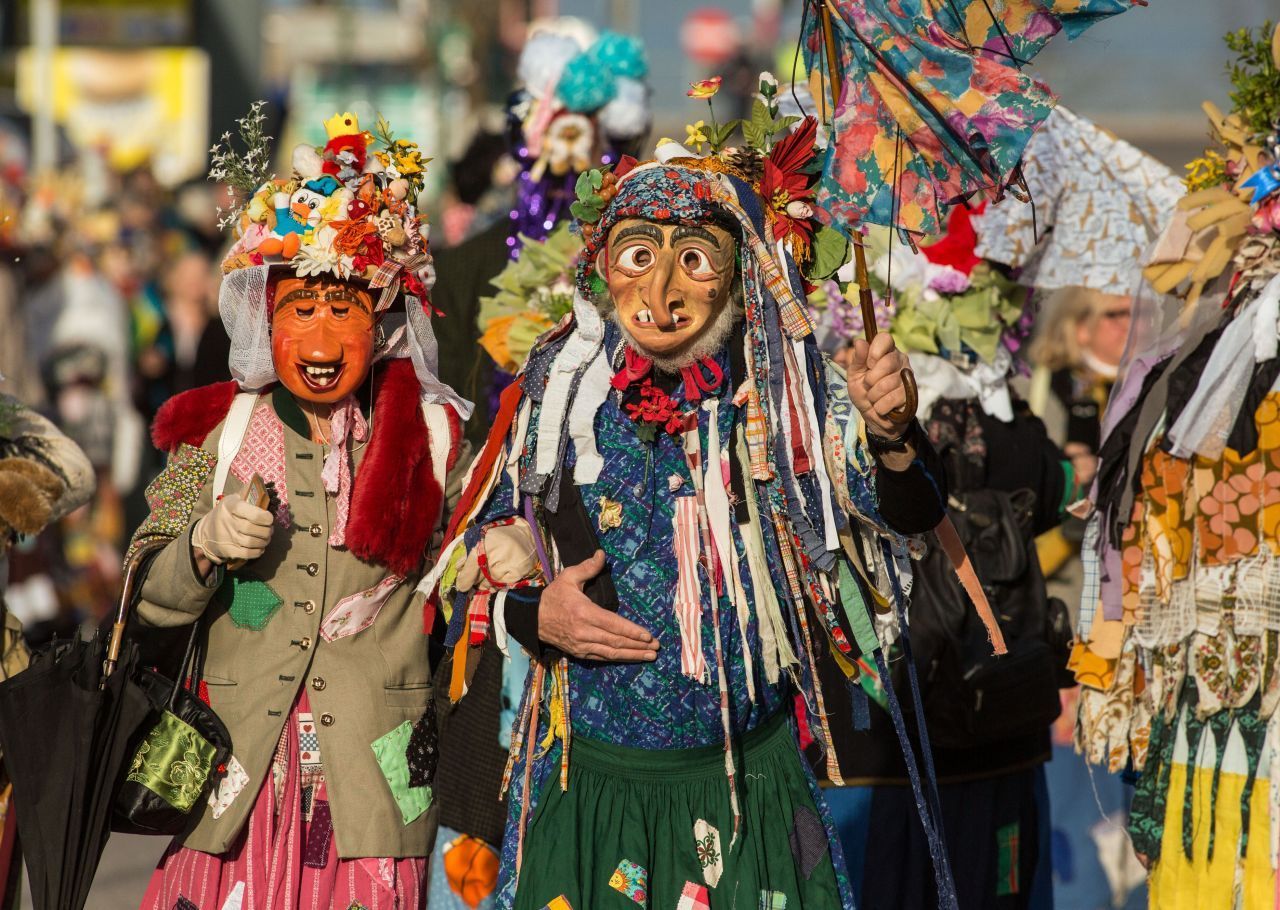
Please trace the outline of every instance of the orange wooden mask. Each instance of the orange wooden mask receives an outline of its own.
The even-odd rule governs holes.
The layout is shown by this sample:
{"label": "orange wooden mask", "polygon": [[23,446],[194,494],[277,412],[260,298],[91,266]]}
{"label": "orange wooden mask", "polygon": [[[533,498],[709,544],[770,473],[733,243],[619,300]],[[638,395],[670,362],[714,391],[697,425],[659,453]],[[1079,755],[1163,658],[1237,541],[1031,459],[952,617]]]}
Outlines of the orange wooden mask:
{"label": "orange wooden mask", "polygon": [[275,281],[272,323],[272,358],[277,375],[286,388],[299,399],[324,404],[339,402],[355,391],[366,378],[373,358],[375,324],[372,297],[367,290],[333,277],[296,278],[291,276]]}

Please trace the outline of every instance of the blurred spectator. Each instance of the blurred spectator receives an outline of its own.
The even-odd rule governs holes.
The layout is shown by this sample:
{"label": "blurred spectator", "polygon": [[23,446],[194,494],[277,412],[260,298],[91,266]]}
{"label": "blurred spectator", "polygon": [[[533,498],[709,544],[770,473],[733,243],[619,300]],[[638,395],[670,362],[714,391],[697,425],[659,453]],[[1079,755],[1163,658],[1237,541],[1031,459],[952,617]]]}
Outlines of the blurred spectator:
{"label": "blurred spectator", "polygon": [[[14,638],[24,625],[32,627],[58,617],[58,602],[48,566],[31,556],[36,537],[42,530],[88,502],[94,491],[94,470],[82,450],[48,420],[10,396],[0,394],[0,604],[4,613],[3,641],[0,650],[0,676],[6,677],[25,666],[25,650]],[[13,575],[14,587],[9,591],[11,554],[15,544],[21,544],[22,553],[14,560],[20,565]]]}
{"label": "blurred spectator", "polygon": [[[1051,437],[1069,456],[1096,452],[1099,445],[1102,414],[1123,355],[1130,323],[1131,301],[1127,298],[1074,288],[1054,293],[1045,306],[1039,330],[1029,346],[1028,357],[1033,369],[1028,388],[1023,389],[1032,411],[1044,421]],[[1062,526],[1037,540],[1037,547],[1051,595],[1061,598],[1076,612],[1080,601],[1081,570],[1078,556],[1085,522],[1068,516]]]}

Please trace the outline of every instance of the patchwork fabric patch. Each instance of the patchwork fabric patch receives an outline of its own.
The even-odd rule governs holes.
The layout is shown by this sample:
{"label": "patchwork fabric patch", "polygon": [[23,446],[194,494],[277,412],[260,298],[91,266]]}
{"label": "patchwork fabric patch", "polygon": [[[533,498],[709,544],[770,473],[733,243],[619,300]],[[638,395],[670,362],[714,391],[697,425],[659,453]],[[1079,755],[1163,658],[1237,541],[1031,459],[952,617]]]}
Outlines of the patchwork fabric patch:
{"label": "patchwork fabric patch", "polygon": [[692,882],[686,881],[676,906],[676,910],[710,910],[709,893],[706,886]]}
{"label": "patchwork fabric patch", "polygon": [[1019,824],[1015,822],[997,829],[996,833],[997,843],[997,871],[996,896],[1000,897],[1018,894],[1020,890],[1019,873]]}
{"label": "patchwork fabric patch", "polygon": [[143,542],[154,538],[173,539],[185,533],[205,482],[212,473],[217,460],[215,455],[191,444],[182,444],[169,458],[165,468],[146,489],[145,496],[150,512],[135,533],[127,556],[131,558],[136,547]]}
{"label": "patchwork fabric patch", "polygon": [[432,799],[432,789],[426,786],[411,787],[406,751],[412,728],[410,721],[406,721],[375,741],[371,745],[384,776],[401,812],[404,825],[408,825],[422,815],[430,806]]}
{"label": "patchwork fabric patch", "polygon": [[541,910],[573,910],[572,906],[564,895],[562,894],[546,904]]}
{"label": "patchwork fabric patch", "polygon": [[787,898],[784,893],[776,891],[762,890],[760,896],[759,910],[786,910],[787,906]]}
{"label": "patchwork fabric patch", "polygon": [[288,501],[284,432],[284,425],[273,408],[264,404],[255,408],[239,449],[228,470],[242,483],[247,486],[255,474],[259,474],[272,493],[273,504],[276,508],[276,521],[281,528],[288,528],[291,522]]}
{"label": "patchwork fabric patch", "polygon": [[215,596],[217,601],[226,607],[235,626],[255,631],[261,631],[278,611],[283,601],[270,586],[261,580],[241,577],[235,573],[229,573]]}
{"label": "patchwork fabric patch", "polygon": [[435,703],[429,703],[423,714],[414,726],[409,740],[406,757],[410,772],[410,786],[428,786],[433,782],[439,760],[439,734]]}
{"label": "patchwork fabric patch", "polygon": [[304,786],[301,790],[301,804],[302,814],[304,822],[310,823],[313,817],[312,812],[314,801],[314,796],[316,788],[313,786]]}
{"label": "patchwork fabric patch", "polygon": [[173,906],[172,910],[199,910],[196,904],[184,896],[179,895]]}
{"label": "patchwork fabric patch", "polygon": [[301,784],[303,787],[316,786],[323,778],[323,770],[317,728],[312,714],[300,712],[297,717]]}
{"label": "patchwork fabric patch", "polygon": [[211,793],[208,800],[212,818],[216,819],[220,817],[249,783],[249,775],[233,754],[226,762],[226,773]]}
{"label": "patchwork fabric patch", "polygon": [[311,868],[322,869],[327,865],[333,831],[331,811],[328,801],[318,798],[313,805],[313,819],[307,828],[303,859],[304,865]]}
{"label": "patchwork fabric patch", "polygon": [[816,812],[811,807],[800,805],[795,810],[793,824],[789,837],[792,853],[798,867],[806,879],[809,879],[829,849],[829,844],[826,831]]}
{"label": "patchwork fabric patch", "polygon": [[392,574],[370,589],[345,597],[337,603],[324,619],[320,629],[321,635],[327,642],[357,634],[372,625],[386,601],[404,580],[401,576]]}
{"label": "patchwork fabric patch", "polygon": [[624,858],[613,873],[609,881],[609,886],[643,907],[647,906],[647,873],[644,868]]}
{"label": "patchwork fabric patch", "polygon": [[720,833],[717,828],[711,825],[704,819],[698,819],[694,825],[697,858],[706,884],[713,889],[717,884],[723,872],[723,855],[721,851]]}

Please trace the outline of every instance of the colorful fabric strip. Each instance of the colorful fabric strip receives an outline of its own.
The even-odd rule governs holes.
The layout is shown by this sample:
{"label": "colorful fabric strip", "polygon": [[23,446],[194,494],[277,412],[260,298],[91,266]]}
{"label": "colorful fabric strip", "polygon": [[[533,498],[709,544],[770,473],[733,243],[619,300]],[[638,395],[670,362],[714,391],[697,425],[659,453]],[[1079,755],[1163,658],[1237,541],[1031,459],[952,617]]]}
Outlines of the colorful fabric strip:
{"label": "colorful fabric strip", "polygon": [[677,591],[675,601],[675,612],[681,640],[681,673],[702,683],[708,682],[708,671],[703,654],[701,640],[701,605],[702,595],[699,571],[699,556],[697,504],[695,496],[680,496],[675,499],[674,526],[674,545],[678,568]]}
{"label": "colorful fabric strip", "polygon": [[719,568],[731,602],[737,614],[744,671],[749,699],[754,702],[756,698],[754,664],[747,636],[750,619],[750,607],[740,578],[737,551],[733,541],[731,528],[732,516],[727,487],[731,482],[727,451],[722,452],[720,443],[718,401],[712,398],[702,406],[708,415],[708,447],[704,485],[708,524],[714,541]]}

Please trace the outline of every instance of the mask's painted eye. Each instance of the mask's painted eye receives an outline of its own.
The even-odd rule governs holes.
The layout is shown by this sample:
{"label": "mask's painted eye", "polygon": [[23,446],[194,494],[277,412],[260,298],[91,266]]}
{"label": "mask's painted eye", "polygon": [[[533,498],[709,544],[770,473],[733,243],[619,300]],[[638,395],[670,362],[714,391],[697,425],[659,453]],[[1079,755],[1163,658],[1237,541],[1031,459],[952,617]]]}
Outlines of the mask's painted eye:
{"label": "mask's painted eye", "polygon": [[656,260],[656,255],[650,247],[643,243],[634,243],[623,248],[618,255],[616,264],[621,269],[631,274],[642,274],[651,268]]}
{"label": "mask's painted eye", "polygon": [[680,264],[690,276],[697,279],[706,279],[715,276],[715,269],[708,254],[699,247],[693,246],[682,250],[679,255]]}
{"label": "mask's painted eye", "polygon": [[305,307],[299,306],[295,308],[296,315],[301,319],[309,319],[315,314],[315,306],[309,306]]}
{"label": "mask's painted eye", "polygon": [[332,316],[337,319],[344,319],[348,315],[349,309],[347,306],[331,306],[331,312]]}

